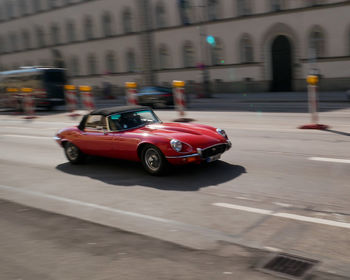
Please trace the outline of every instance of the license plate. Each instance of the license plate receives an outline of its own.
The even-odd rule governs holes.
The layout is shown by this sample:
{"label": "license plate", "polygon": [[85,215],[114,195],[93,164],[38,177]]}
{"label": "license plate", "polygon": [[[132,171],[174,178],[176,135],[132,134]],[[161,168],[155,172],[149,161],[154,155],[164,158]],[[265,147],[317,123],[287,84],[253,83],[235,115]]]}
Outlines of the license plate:
{"label": "license plate", "polygon": [[220,159],[221,155],[222,154],[217,154],[219,155],[215,155],[207,158],[206,161],[207,162],[212,162],[217,160]]}

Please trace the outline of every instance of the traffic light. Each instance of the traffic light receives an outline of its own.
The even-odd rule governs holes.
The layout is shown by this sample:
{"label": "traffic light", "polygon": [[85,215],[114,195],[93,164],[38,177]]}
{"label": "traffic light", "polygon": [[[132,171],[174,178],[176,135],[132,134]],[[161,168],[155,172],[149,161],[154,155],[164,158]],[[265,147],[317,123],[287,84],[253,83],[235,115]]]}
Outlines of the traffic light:
{"label": "traffic light", "polygon": [[211,46],[215,46],[216,43],[215,38],[214,36],[210,35],[209,34],[206,38],[207,43],[211,45]]}

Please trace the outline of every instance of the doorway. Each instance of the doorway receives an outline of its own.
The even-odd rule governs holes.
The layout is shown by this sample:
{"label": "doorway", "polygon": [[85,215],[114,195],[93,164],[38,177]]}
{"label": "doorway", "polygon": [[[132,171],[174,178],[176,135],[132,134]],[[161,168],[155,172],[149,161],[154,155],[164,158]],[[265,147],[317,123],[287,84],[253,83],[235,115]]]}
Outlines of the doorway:
{"label": "doorway", "polygon": [[271,91],[292,91],[292,53],[290,41],[287,37],[283,35],[279,35],[273,41],[271,50],[272,54],[272,78]]}

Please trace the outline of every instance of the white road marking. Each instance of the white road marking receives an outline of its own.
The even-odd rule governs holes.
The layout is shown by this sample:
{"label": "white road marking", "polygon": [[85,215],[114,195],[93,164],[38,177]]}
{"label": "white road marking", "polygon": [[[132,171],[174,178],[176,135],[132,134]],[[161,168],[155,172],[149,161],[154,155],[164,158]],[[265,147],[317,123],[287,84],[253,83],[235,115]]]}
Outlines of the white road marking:
{"label": "white road marking", "polygon": [[310,157],[309,160],[316,161],[330,162],[339,163],[346,163],[350,164],[350,160],[348,159],[341,159],[331,158],[315,157]]}
{"label": "white road marking", "polygon": [[275,205],[287,208],[289,208],[293,205],[284,203],[277,202],[273,202],[274,205],[275,203]]}
{"label": "white road marking", "polygon": [[271,210],[270,210],[248,207],[237,205],[225,203],[213,203],[214,206],[216,206],[228,208],[242,211],[271,216],[282,218],[290,219],[299,221],[312,223],[325,225],[330,226],[343,228],[350,229],[350,223],[340,222],[335,221],[326,219],[316,218],[305,216],[287,213],[279,212],[275,212]]}
{"label": "white road marking", "polygon": [[45,136],[40,136],[28,135],[24,135],[10,134],[6,134],[4,135],[0,135],[0,136],[11,137],[24,138],[39,139],[48,139],[53,140],[53,137]]}
{"label": "white road marking", "polygon": [[272,247],[268,246],[264,246],[263,248],[271,252],[279,252],[282,250],[274,247]]}

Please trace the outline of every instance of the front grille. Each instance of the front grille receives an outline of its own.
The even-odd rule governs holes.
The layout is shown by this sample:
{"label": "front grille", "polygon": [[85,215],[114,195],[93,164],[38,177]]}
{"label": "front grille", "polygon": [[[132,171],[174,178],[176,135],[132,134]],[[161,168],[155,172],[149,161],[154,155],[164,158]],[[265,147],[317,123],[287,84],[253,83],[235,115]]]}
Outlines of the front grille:
{"label": "front grille", "polygon": [[225,152],[227,145],[225,144],[220,144],[202,150],[201,152],[202,154],[202,158],[206,158],[217,155],[218,154],[223,154],[221,153]]}

